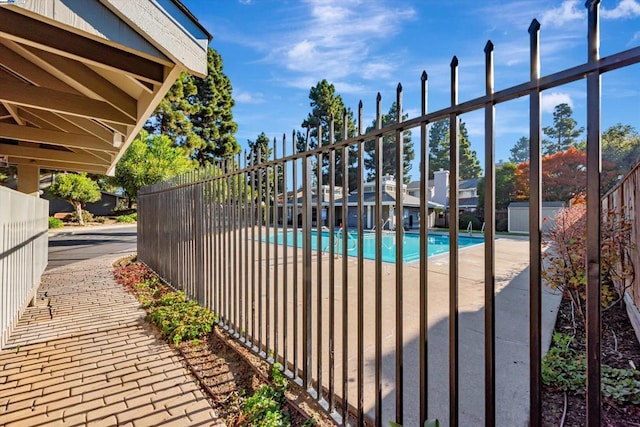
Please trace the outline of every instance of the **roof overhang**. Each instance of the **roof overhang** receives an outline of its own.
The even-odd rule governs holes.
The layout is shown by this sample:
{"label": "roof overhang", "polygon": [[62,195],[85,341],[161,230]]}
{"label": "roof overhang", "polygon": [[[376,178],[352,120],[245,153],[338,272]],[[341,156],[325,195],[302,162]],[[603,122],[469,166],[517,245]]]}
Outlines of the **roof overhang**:
{"label": "roof overhang", "polygon": [[19,0],[10,4],[0,4],[0,156],[8,156],[9,164],[38,166],[46,169],[90,172],[106,174],[112,172],[118,160],[183,70],[202,77],[207,73],[207,45],[212,37],[178,0]]}

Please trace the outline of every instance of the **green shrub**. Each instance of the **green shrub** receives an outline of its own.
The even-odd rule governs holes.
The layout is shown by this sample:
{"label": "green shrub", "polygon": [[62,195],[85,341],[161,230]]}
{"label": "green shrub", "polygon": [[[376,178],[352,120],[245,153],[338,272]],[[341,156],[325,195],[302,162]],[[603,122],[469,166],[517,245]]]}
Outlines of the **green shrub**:
{"label": "green shrub", "polygon": [[272,366],[271,377],[274,386],[268,385],[263,385],[259,387],[253,395],[246,399],[243,406],[243,411],[248,418],[249,425],[260,427],[273,427],[290,426],[291,422],[288,414],[282,410],[286,403],[285,392],[288,386],[288,381],[281,370],[282,364],[276,363]]}
{"label": "green shrub", "polygon": [[482,222],[478,217],[471,215],[461,215],[459,219],[459,227],[461,231],[467,229],[469,222],[473,223],[472,224],[472,229],[475,230],[481,230],[482,226]]}
{"label": "green shrub", "polygon": [[[85,223],[90,222],[94,222],[94,215],[89,212],[85,209],[83,209],[82,212],[82,218],[84,222]],[[74,222],[80,222],[78,218],[77,212],[73,212],[71,213],[65,217],[66,220]]]}
{"label": "green shrub", "polygon": [[149,308],[149,319],[160,328],[165,336],[176,345],[185,340],[194,340],[211,331],[215,319],[215,315],[205,308],[199,306],[196,301],[187,301],[185,296],[182,291],[167,293],[158,300],[154,302],[149,302],[146,304]]}
{"label": "green shrub", "polygon": [[49,217],[48,220],[48,227],[51,228],[60,228],[64,226],[64,224],[62,220],[54,217]]}
{"label": "green shrub", "polygon": [[125,215],[121,215],[116,218],[116,222],[121,223],[133,223],[137,221],[137,215],[138,214],[134,213],[133,214]]}
{"label": "green shrub", "polygon": [[496,221],[496,231],[505,232],[509,231],[508,230],[508,218],[502,218]]}
{"label": "green shrub", "polygon": [[[579,352],[570,346],[573,338],[567,334],[555,333],[553,337],[553,344],[542,361],[542,378],[545,385],[551,389],[579,394],[584,394],[586,382],[586,366],[584,352]],[[603,396],[614,401],[618,404],[631,404],[636,405],[640,404],[640,371],[633,369],[619,369],[603,364],[601,368],[602,376],[601,388]]]}

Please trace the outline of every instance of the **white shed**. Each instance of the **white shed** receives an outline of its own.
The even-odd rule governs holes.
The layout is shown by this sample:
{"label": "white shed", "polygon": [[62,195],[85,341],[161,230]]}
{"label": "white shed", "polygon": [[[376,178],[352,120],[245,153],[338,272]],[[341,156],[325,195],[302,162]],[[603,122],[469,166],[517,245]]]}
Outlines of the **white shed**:
{"label": "white shed", "polygon": [[[508,207],[508,231],[510,232],[529,233],[529,202],[511,202]],[[559,211],[561,209],[565,207],[565,202],[542,202],[542,231],[545,232],[551,227],[554,218]]]}

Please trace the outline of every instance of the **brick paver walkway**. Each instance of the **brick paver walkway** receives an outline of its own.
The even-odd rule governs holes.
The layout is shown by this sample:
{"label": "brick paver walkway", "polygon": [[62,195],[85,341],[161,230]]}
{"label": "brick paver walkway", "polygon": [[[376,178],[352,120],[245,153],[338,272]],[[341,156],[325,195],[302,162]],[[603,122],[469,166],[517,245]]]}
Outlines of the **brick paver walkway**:
{"label": "brick paver walkway", "polygon": [[161,425],[194,426],[222,425],[201,390],[180,362],[175,352],[148,328],[144,321],[145,312],[138,308],[138,302],[113,281],[111,262],[113,255],[64,266],[50,271],[43,276],[36,306],[27,309],[4,350],[0,351],[0,426],[90,425],[133,426],[156,426]]}

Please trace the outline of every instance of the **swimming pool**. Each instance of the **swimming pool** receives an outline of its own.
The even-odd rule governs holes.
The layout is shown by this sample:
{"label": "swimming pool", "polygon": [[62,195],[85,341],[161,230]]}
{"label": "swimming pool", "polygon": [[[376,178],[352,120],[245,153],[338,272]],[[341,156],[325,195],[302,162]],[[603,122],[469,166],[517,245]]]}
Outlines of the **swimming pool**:
{"label": "swimming pool", "polygon": [[[419,235],[410,233],[404,235],[403,246],[403,262],[409,262],[419,260],[420,254],[420,242]],[[449,235],[428,234],[428,257],[449,252]],[[394,232],[385,231],[382,235],[382,261],[396,263],[396,237]],[[366,259],[375,260],[375,232],[365,232],[363,238],[363,254]],[[357,257],[357,233],[349,232],[347,255]],[[459,236],[459,248],[466,247],[483,243],[485,239],[476,237],[467,237]],[[342,231],[335,231],[335,254],[342,254]],[[322,231],[321,236],[321,246],[323,252],[329,252],[329,231]],[[316,251],[318,246],[318,232],[312,229],[311,244],[312,251]],[[287,236],[287,246],[293,246],[293,231],[288,231]],[[284,232],[280,232],[276,235],[278,244],[284,244]],[[298,247],[302,247],[303,234],[299,229],[297,239]],[[274,235],[269,236],[269,242],[274,242]]]}

